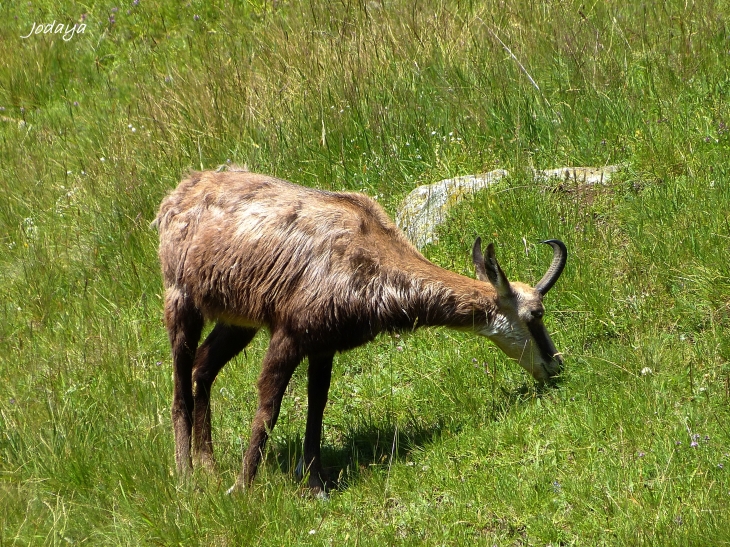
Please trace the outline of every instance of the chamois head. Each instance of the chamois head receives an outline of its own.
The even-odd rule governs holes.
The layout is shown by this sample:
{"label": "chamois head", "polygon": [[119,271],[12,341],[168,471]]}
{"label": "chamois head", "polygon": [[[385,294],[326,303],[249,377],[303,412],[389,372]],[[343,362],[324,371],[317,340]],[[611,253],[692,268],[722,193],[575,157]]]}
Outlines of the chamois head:
{"label": "chamois head", "polygon": [[473,259],[478,279],[490,283],[497,292],[495,319],[479,334],[487,336],[505,353],[515,360],[539,382],[545,382],[557,376],[563,368],[562,356],[556,349],[542,320],[544,313],[543,298],[560,276],[566,263],[567,253],[565,245],[560,240],[550,240],[542,242],[552,246],[554,253],[553,260],[547,272],[534,288],[522,283],[509,281],[496,260],[493,243],[488,245],[485,260],[481,248],[481,239],[477,237],[473,249]]}

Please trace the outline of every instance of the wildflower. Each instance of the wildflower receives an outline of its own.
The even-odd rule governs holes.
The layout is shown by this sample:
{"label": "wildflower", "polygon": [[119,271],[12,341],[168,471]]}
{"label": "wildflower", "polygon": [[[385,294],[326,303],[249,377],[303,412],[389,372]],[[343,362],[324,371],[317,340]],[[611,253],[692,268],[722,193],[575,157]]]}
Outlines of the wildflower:
{"label": "wildflower", "polygon": [[139,0],[134,0],[132,3],[133,6],[137,6],[139,4]]}
{"label": "wildflower", "polygon": [[641,371],[641,375],[644,376],[652,374],[653,370],[649,367],[643,367]]}
{"label": "wildflower", "polygon": [[112,13],[112,15],[110,15],[109,20],[110,24],[115,24],[116,20],[115,21],[115,17]]}
{"label": "wildflower", "polygon": [[637,454],[637,457],[640,458],[641,458],[645,457],[645,453],[643,451],[639,451]]}
{"label": "wildflower", "polygon": [[78,101],[74,101],[73,106],[77,107],[79,106],[79,102]]}
{"label": "wildflower", "polygon": [[200,16],[196,14],[195,14],[193,18],[196,22],[197,21],[200,19]]}
{"label": "wildflower", "polygon": [[403,346],[399,345],[395,348],[400,352],[403,352],[404,349]]}

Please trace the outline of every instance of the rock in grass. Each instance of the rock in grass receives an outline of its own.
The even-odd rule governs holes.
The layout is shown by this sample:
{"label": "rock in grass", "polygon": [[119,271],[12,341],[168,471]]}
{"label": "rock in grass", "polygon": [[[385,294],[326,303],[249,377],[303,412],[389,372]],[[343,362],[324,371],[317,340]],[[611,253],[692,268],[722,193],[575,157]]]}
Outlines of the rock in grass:
{"label": "rock in grass", "polygon": [[[447,179],[431,184],[417,187],[406,196],[396,215],[396,224],[401,228],[412,243],[419,249],[437,240],[435,231],[438,226],[446,221],[449,210],[466,196],[493,185],[509,174],[506,170],[499,169],[479,175],[470,175]],[[567,182],[574,181],[581,185],[606,184],[614,173],[620,169],[622,165],[611,165],[603,167],[564,167],[546,170],[533,169],[533,174],[536,180],[561,179]]]}
{"label": "rock in grass", "polygon": [[488,173],[477,175],[470,175],[442,180],[433,184],[420,186],[408,194],[398,211],[396,218],[396,223],[417,247],[421,248],[435,240],[435,228],[446,220],[449,210],[466,196],[493,185],[509,174],[506,170],[498,169]]}
{"label": "rock in grass", "polygon": [[595,184],[607,184],[613,173],[617,172],[622,166],[620,165],[609,165],[602,167],[564,167],[553,169],[543,170],[533,169],[535,179],[561,179],[567,182],[572,181],[582,184],[590,185]]}

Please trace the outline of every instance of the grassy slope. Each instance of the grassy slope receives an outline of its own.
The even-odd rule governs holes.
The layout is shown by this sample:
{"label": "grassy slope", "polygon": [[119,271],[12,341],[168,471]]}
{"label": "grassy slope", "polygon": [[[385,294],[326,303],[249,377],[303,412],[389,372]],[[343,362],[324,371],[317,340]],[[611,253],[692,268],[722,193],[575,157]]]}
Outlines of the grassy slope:
{"label": "grassy slope", "polygon": [[[0,3],[0,298],[0,375],[6,387],[0,401],[0,544],[382,545],[387,544],[725,544],[730,542],[730,430],[730,320],[728,132],[728,7],[725,2],[585,6],[580,2],[423,2],[415,9],[407,2],[232,3],[142,0],[138,3]],[[561,236],[571,249],[569,267],[547,300],[549,325],[568,362],[562,387],[539,395],[523,373],[487,343],[459,333],[435,330],[384,338],[338,358],[325,425],[325,458],[343,485],[327,504],[303,498],[290,472],[301,448],[306,399],[304,367],[296,374],[256,488],[233,500],[224,495],[240,464],[240,447],[256,404],[253,386],[266,343],[264,335],[221,373],[214,402],[214,430],[221,473],[182,484],[172,475],[169,350],[160,317],[161,287],[155,253],[156,234],[147,227],[163,194],[190,168],[210,168],[229,160],[316,187],[357,189],[378,196],[391,213],[410,188],[447,177],[505,167],[514,175],[502,188],[460,205],[427,255],[442,266],[470,275],[468,250],[476,234],[497,241],[502,265],[512,278],[535,282],[544,269],[550,252],[533,246],[526,258],[522,242]],[[523,175],[528,166],[627,164],[615,185],[590,192],[570,184],[545,188]],[[45,34],[21,40],[34,22],[76,22],[86,12],[87,29],[69,41]]]}

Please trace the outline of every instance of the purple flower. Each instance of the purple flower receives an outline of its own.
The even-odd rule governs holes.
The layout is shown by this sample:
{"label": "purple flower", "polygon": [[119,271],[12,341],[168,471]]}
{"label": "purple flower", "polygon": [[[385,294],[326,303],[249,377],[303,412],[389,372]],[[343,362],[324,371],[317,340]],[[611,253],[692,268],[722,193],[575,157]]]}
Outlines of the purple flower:
{"label": "purple flower", "polygon": [[193,18],[196,22],[197,21],[200,19],[200,16],[196,14],[195,14]]}
{"label": "purple flower", "polygon": [[85,14],[84,12],[81,16],[81,20],[82,22],[86,20],[87,16],[86,12]]}
{"label": "purple flower", "polygon": [[113,14],[111,16],[110,14],[109,20],[110,24],[115,24],[115,18]]}
{"label": "purple flower", "polygon": [[639,451],[637,454],[637,457],[642,458],[646,455],[645,454],[643,451]]}
{"label": "purple flower", "polygon": [[79,106],[79,102],[78,101],[74,101],[73,105],[77,107]]}
{"label": "purple flower", "polygon": [[132,3],[133,6],[137,6],[139,4],[139,0],[134,0]]}
{"label": "purple flower", "polygon": [[690,445],[690,447],[695,448],[698,446],[698,442],[693,440]]}

